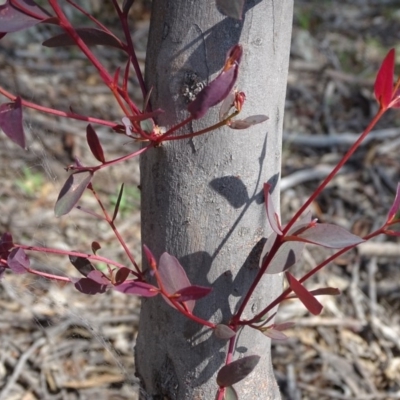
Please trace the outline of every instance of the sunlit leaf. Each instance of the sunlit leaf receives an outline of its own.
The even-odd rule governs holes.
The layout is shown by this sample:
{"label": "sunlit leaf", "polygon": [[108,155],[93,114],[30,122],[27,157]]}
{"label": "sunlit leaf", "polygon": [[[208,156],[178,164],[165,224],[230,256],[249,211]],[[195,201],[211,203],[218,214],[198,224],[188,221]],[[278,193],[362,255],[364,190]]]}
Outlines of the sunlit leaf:
{"label": "sunlit leaf", "polygon": [[273,329],[280,331],[284,331],[285,330],[290,329],[295,326],[295,322],[293,322],[287,321],[289,322],[284,322],[276,324],[274,324]]}
{"label": "sunlit leaf", "polygon": [[220,108],[219,113],[219,120],[222,121],[228,117],[231,109],[234,107],[235,93],[233,89],[223,101]]}
{"label": "sunlit leaf", "polygon": [[280,247],[268,266],[265,274],[276,274],[284,271],[288,269],[297,263],[301,257],[302,253],[304,249],[305,243],[301,242],[284,242]]}
{"label": "sunlit leaf", "polygon": [[304,304],[308,311],[314,315],[319,315],[321,312],[323,307],[319,301],[295,278],[288,272],[286,272],[286,276],[290,287],[298,297],[300,301]]}
{"label": "sunlit leaf", "polygon": [[282,232],[280,224],[279,217],[275,210],[275,209],[270,193],[269,193],[271,186],[269,183],[264,183],[263,188],[264,192],[264,196],[267,216],[271,229],[279,235],[282,235]]}
{"label": "sunlit leaf", "polygon": [[30,266],[30,261],[27,255],[22,248],[15,248],[9,253],[7,261],[8,265],[13,272],[17,274],[22,274],[27,272],[27,270]]}
{"label": "sunlit leaf", "polygon": [[22,109],[21,98],[17,97],[13,103],[6,103],[0,105],[0,127],[3,131],[10,139],[21,147],[26,149],[25,136],[22,119]]}
{"label": "sunlit leaf", "polygon": [[332,224],[318,223],[299,234],[295,236],[290,236],[290,240],[298,240],[330,248],[338,249],[359,244],[365,240],[353,234],[341,227]]}
{"label": "sunlit leaf", "polygon": [[55,205],[55,215],[58,217],[68,214],[75,206],[83,194],[91,180],[93,175],[90,171],[85,171],[83,172],[78,172],[71,174],[65,183],[59,194],[57,201]]}
{"label": "sunlit leaf", "polygon": [[394,69],[395,59],[395,50],[391,49],[386,56],[382,63],[377,75],[374,86],[374,91],[376,99],[383,109],[387,108],[392,98],[393,86]]}
{"label": "sunlit leaf", "polygon": [[172,295],[175,297],[177,301],[184,302],[191,300],[197,300],[202,298],[206,296],[212,291],[212,287],[206,287],[194,285],[192,285],[179,290]]}
{"label": "sunlit leaf", "polygon": [[[161,256],[159,262],[158,270],[161,281],[164,288],[167,292],[171,295],[182,289],[192,285],[191,284],[188,278],[184,269],[176,258],[165,252]],[[195,301],[193,300],[185,302],[185,303],[190,311],[192,311],[195,305]],[[172,303],[167,299],[169,298],[164,297],[168,304],[174,307]]]}
{"label": "sunlit leaf", "polygon": [[105,159],[103,149],[98,137],[97,134],[93,128],[91,124],[90,123],[87,127],[87,131],[86,136],[89,147],[92,153],[96,159],[102,163],[105,163]]}
{"label": "sunlit leaf", "polygon": [[217,384],[221,387],[227,387],[232,385],[242,380],[254,370],[260,359],[260,357],[256,355],[252,355],[241,358],[226,365],[220,369],[217,375]]}
{"label": "sunlit leaf", "polygon": [[145,282],[141,282],[132,280],[129,280],[119,285],[115,285],[114,288],[116,290],[123,293],[141,296],[146,297],[153,297],[159,294],[158,288]]}
{"label": "sunlit leaf", "polygon": [[287,335],[286,335],[282,332],[278,330],[272,328],[264,331],[263,330],[263,334],[273,340],[279,340],[283,341],[288,339]]}
{"label": "sunlit leaf", "polygon": [[227,97],[232,89],[237,79],[240,63],[243,51],[241,45],[235,45],[229,52],[223,69],[221,73],[205,87],[200,92],[194,100],[188,105],[188,110],[194,119],[198,119],[205,115],[208,110],[219,103]]}
{"label": "sunlit leaf", "polygon": [[237,333],[228,326],[223,324],[217,324],[214,330],[214,335],[220,339],[228,340],[237,334]]}
{"label": "sunlit leaf", "polygon": [[[80,38],[84,41],[87,46],[101,45],[124,49],[124,47],[119,39],[115,36],[101,29],[97,28],[75,28],[76,31]],[[62,33],[44,41],[42,44],[46,47],[55,47],[72,46],[77,44],[70,35],[66,33]]]}
{"label": "sunlit leaf", "polygon": [[240,129],[246,129],[254,125],[259,124],[269,119],[267,116],[263,115],[255,115],[246,118],[243,120],[234,120],[228,125],[230,128],[239,130]]}

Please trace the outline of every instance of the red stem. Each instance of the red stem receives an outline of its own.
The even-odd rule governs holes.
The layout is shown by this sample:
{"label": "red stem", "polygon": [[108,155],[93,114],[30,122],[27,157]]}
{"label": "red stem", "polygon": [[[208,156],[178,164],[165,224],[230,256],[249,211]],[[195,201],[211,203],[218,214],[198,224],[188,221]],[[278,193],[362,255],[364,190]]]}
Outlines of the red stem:
{"label": "red stem", "polygon": [[[131,35],[129,30],[128,21],[127,22],[128,15],[122,13],[122,11],[119,6],[116,0],[112,0],[117,13],[121,23],[126,40],[127,44],[127,50],[130,57],[130,60],[133,66],[142,92],[143,98],[146,98],[147,92],[145,84],[141,70],[137,59],[135,50]],[[147,110],[142,110],[145,111]]]}
{"label": "red stem", "polygon": [[[231,363],[233,358],[234,348],[236,341],[236,335],[232,337],[231,337],[229,341],[229,345],[226,358],[225,365],[227,365]],[[217,400],[224,400],[225,391],[225,387],[219,387],[218,391],[217,395],[218,394]]]}
{"label": "red stem", "polygon": [[[259,322],[259,320],[271,310],[282,302],[292,291],[292,289],[288,288],[280,295],[263,310],[251,319],[246,321],[238,321],[237,325],[248,325]],[[352,249],[358,245],[353,245],[344,248],[329,257],[306,274],[298,282],[303,283],[320,270],[325,266],[341,255]],[[383,233],[386,228],[386,224],[384,226],[362,238],[366,241]]]}
{"label": "red stem", "polygon": [[[101,262],[112,265],[118,268],[126,268],[126,266],[120,263],[114,261],[107,258],[95,255],[84,253],[73,251],[69,251],[51,248],[40,247],[34,246],[25,245],[14,243],[14,247],[23,249],[29,251],[39,252],[43,253],[54,254],[65,256],[73,256],[85,258],[92,261],[96,261]],[[137,277],[140,278],[140,276],[134,271],[131,272]]]}
{"label": "red stem", "polygon": [[130,113],[121,99],[121,95],[125,101],[135,113],[139,114],[140,112],[134,103],[130,99],[126,92],[125,94],[122,89],[114,85],[113,78],[106,69],[92,52],[79,35],[66,17],[62,9],[56,0],[48,0],[58,18],[61,26],[66,32],[70,36],[92,64],[98,71],[100,76],[105,84],[109,87],[124,113],[126,115],[130,115]]}
{"label": "red stem", "polygon": [[[26,107],[42,112],[49,114],[67,118],[89,122],[113,128],[117,127],[119,124],[105,120],[89,117],[74,113],[70,112],[66,112],[54,109],[39,105],[35,103],[25,100],[21,99],[21,103]],[[4,95],[4,96],[14,102],[17,97],[6,90],[0,86],[0,94]]]}
{"label": "red stem", "polygon": [[293,225],[302,214],[322,191],[331,181],[337,173],[348,160],[357,149],[368,134],[373,128],[382,116],[388,109],[380,109],[364,131],[350,148],[337,165],[312,194],[309,198],[290,220],[283,230],[284,235],[288,232]]}
{"label": "red stem", "polygon": [[138,275],[142,277],[142,273],[132,254],[118,230],[114,223],[114,221],[110,217],[101,200],[94,189],[92,184],[90,184],[87,188],[91,190],[99,205],[102,210],[106,220],[109,225],[120,243],[129,259],[133,265]]}
{"label": "red stem", "polygon": [[[236,314],[232,318],[232,324],[235,325],[239,323],[241,315],[268,266],[273,257],[275,256],[287,233],[292,226],[308,207],[328,184],[356,150],[368,134],[373,128],[385,112],[388,109],[380,109],[364,131],[336,166],[317,188],[310,197],[296,213],[285,227],[282,236],[278,236],[276,240],[252,284]],[[268,306],[268,311],[273,307]],[[250,321],[254,322],[255,318]]]}

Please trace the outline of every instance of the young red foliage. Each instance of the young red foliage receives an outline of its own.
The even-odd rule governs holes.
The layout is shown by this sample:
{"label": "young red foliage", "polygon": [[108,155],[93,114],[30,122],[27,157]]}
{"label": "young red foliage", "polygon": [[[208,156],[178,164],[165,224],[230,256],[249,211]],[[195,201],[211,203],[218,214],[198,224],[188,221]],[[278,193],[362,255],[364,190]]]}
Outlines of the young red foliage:
{"label": "young red foliage", "polygon": [[388,53],[381,65],[376,78],[374,86],[374,90],[375,96],[381,108],[386,109],[391,101],[393,93],[393,82],[394,72],[395,54],[395,50],[391,49]]}

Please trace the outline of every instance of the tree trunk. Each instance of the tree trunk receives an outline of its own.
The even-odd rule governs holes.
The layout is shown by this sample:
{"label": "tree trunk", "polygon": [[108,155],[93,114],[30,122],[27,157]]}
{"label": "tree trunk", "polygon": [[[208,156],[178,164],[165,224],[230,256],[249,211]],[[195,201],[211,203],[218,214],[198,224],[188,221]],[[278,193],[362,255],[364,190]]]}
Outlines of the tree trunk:
{"label": "tree trunk", "polygon": [[[192,284],[214,287],[211,294],[196,302],[195,314],[216,323],[228,322],[250,285],[257,271],[262,239],[270,233],[263,204],[262,185],[266,180],[276,186],[272,196],[278,205],[280,166],[281,138],[292,20],[292,0],[247,0],[242,22],[223,16],[215,7],[214,1],[154,0],[146,64],[146,81],[149,88],[153,86],[152,107],[166,110],[156,121],[161,126],[170,127],[188,117],[185,93],[195,91],[199,81],[209,82],[223,67],[227,52],[236,43],[242,44],[244,49],[237,85],[239,90],[245,92],[247,99],[239,118],[262,113],[269,116],[269,121],[245,130],[233,130],[228,127],[187,140],[168,142],[146,153],[141,160],[142,214],[142,240],[157,258],[165,251],[178,258],[185,269]],[[215,378],[218,371],[224,364],[227,350],[227,342],[216,338],[209,330],[185,318],[159,296],[143,300],[136,349],[136,367],[143,386],[142,398],[181,400],[214,399],[217,389]],[[268,399],[276,400],[280,397],[273,373],[270,355],[270,340],[257,331],[247,328],[239,333],[234,358],[256,353],[262,357],[255,370],[235,387],[241,400]],[[266,275],[242,317],[250,318],[271,302],[282,290],[282,275]],[[180,134],[198,131],[218,122],[218,105],[204,117],[181,130]]]}

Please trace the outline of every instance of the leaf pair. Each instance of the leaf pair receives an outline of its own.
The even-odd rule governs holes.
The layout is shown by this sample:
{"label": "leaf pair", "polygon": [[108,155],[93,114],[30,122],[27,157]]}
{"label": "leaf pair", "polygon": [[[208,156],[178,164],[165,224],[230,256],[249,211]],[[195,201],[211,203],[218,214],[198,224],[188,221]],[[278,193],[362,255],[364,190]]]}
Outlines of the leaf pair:
{"label": "leaf pair", "polygon": [[208,110],[219,103],[226,98],[231,91],[238,77],[239,67],[243,52],[241,45],[235,45],[228,53],[224,66],[220,74],[206,86],[200,92],[195,99],[189,104],[188,109],[193,119],[198,119],[205,115]]}
{"label": "leaf pair", "polygon": [[131,270],[127,268],[119,268],[115,275],[110,271],[111,277],[96,269],[91,263],[88,258],[72,256],[69,257],[71,262],[74,266],[85,278],[71,279],[77,289],[82,292],[88,294],[96,294],[103,293],[110,288],[128,294],[146,297],[153,297],[161,293],[165,301],[170,305],[175,308],[174,301],[184,304],[191,313],[195,305],[195,301],[207,295],[211,292],[212,288],[199,286],[191,284],[183,268],[177,259],[165,252],[160,258],[159,264],[157,267],[154,257],[148,248],[144,246],[145,253],[152,268],[156,270],[157,283],[159,287],[137,280],[127,280]]}
{"label": "leaf pair", "polygon": [[77,290],[83,293],[92,295],[97,294],[104,293],[107,289],[112,288],[123,293],[142,296],[145,297],[152,297],[159,294],[159,289],[151,285],[140,281],[127,279],[132,270],[124,267],[118,269],[116,273],[111,272],[112,277],[111,278],[102,272],[96,269],[91,263],[88,258],[73,256],[69,256],[70,261],[75,268],[85,277],[83,278],[70,278]]}

